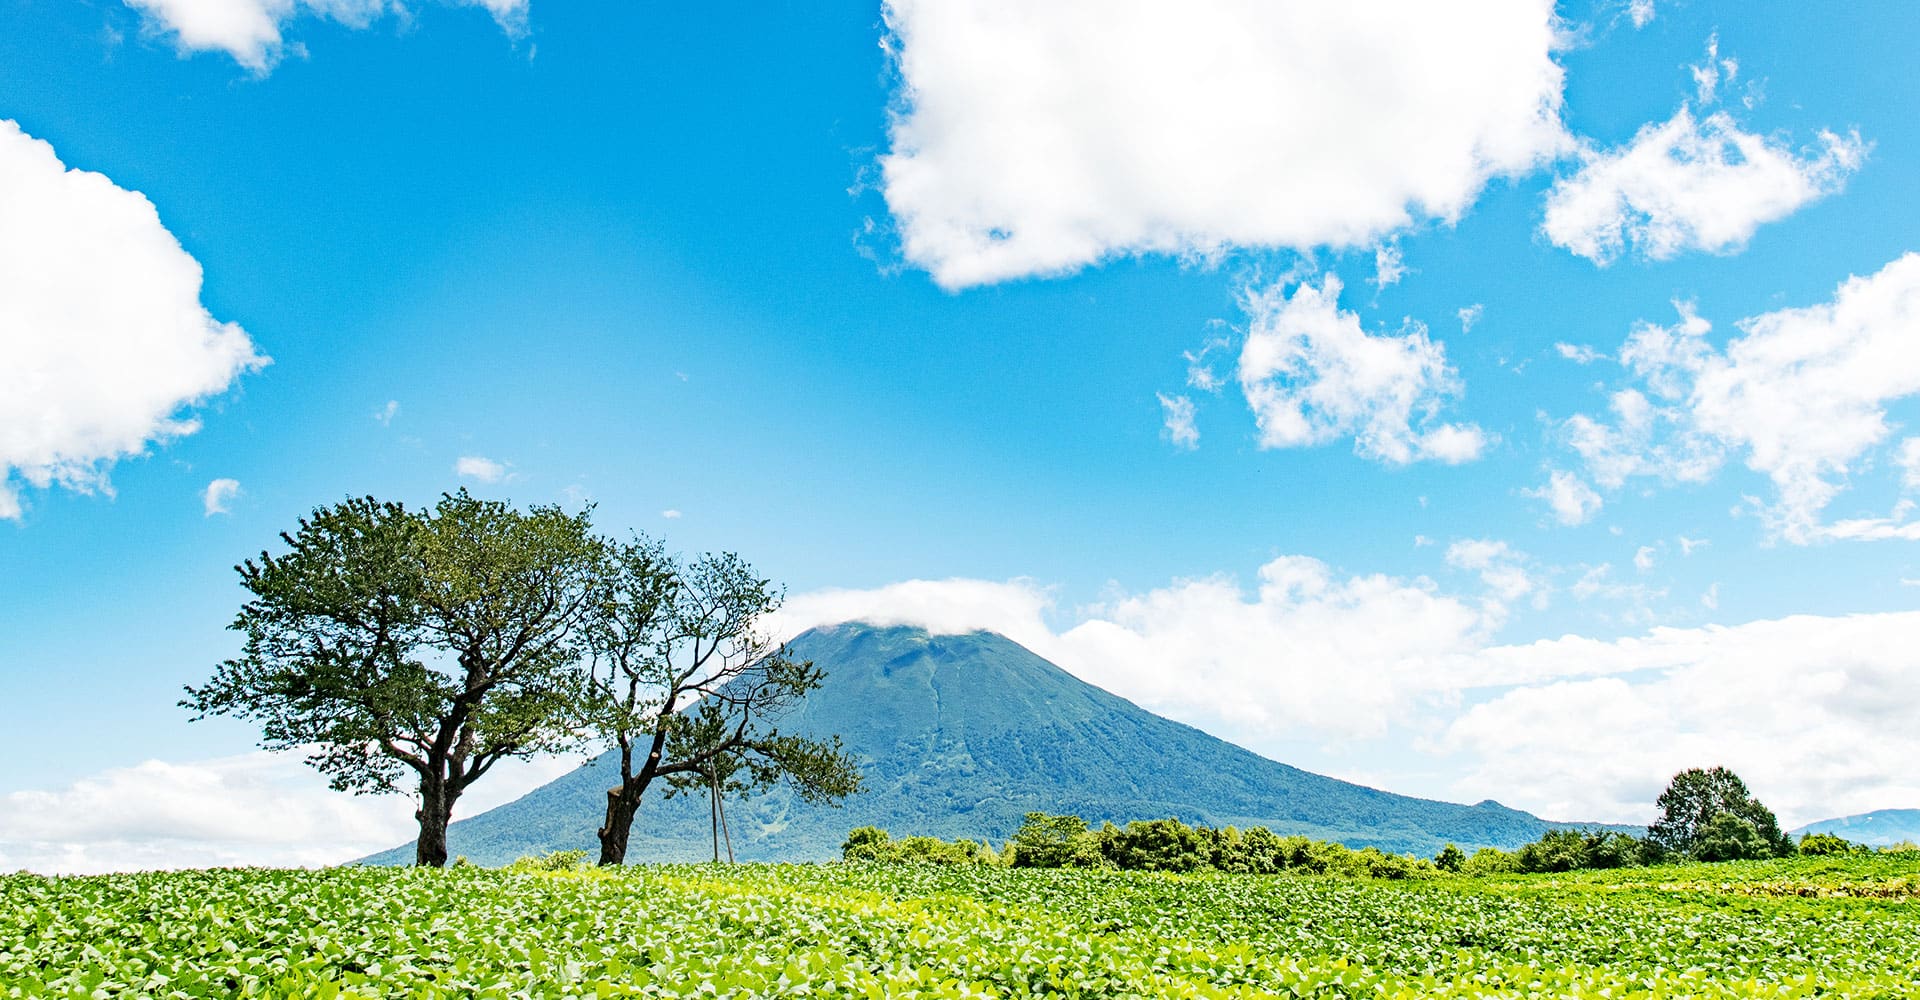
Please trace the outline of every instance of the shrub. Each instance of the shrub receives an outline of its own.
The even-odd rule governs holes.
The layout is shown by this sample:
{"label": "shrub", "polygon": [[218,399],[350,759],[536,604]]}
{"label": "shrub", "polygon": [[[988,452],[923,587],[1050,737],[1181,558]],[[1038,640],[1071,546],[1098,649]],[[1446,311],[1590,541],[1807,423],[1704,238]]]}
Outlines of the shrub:
{"label": "shrub", "polygon": [[1514,855],[1496,848],[1485,847],[1478,850],[1464,861],[1462,873],[1471,876],[1482,876],[1514,873],[1520,871]]}
{"label": "shrub", "polygon": [[1103,830],[1099,838],[1099,851],[1104,858],[1123,870],[1187,872],[1212,866],[1212,838],[1175,819],[1130,822],[1124,829]]}
{"label": "shrub", "polygon": [[540,857],[526,856],[517,859],[508,866],[509,870],[528,872],[550,872],[575,870],[585,865],[589,853],[584,850],[557,850]]}
{"label": "shrub", "polygon": [[1100,867],[1106,862],[1100,851],[1099,836],[1088,830],[1085,819],[1074,815],[1053,815],[1038,811],[1027,813],[1022,825],[1008,845],[1012,867],[1060,868],[1065,867]]}
{"label": "shrub", "polygon": [[1836,835],[1825,833],[1809,833],[1802,837],[1797,849],[1799,854],[1811,856],[1843,855],[1862,851],[1861,847]]}
{"label": "shrub", "polygon": [[1465,853],[1459,847],[1448,842],[1434,859],[1433,863],[1438,870],[1450,873],[1460,873],[1467,860]]}
{"label": "shrub", "polygon": [[882,861],[890,846],[890,834],[885,830],[871,825],[852,829],[842,847],[843,859],[847,861]]}
{"label": "shrub", "polygon": [[1766,858],[1776,856],[1775,846],[1751,820],[1731,812],[1722,812],[1713,816],[1700,830],[1691,854],[1697,860],[1709,862]]}

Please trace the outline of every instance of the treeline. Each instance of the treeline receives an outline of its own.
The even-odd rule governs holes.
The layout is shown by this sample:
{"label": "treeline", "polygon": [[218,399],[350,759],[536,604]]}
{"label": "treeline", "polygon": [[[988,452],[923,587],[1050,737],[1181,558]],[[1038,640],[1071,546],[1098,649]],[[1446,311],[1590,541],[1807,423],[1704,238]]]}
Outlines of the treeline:
{"label": "treeline", "polygon": [[1550,829],[1534,842],[1510,852],[1487,846],[1469,855],[1451,843],[1431,860],[1276,833],[1260,826],[1246,830],[1192,826],[1171,818],[1092,828],[1081,816],[1030,812],[1006,847],[996,851],[990,843],[917,836],[894,841],[886,830],[869,826],[853,830],[841,849],[847,861],[931,864],[992,864],[1031,868],[1105,868],[1136,871],[1329,874],[1392,879],[1453,874],[1470,876],[1610,869],[1682,862],[1712,862],[1862,852],[1868,849],[1829,834],[1808,834],[1797,843],[1781,830],[1775,817],[1730,770],[1721,767],[1681,771],[1655,803],[1662,813],[1643,838],[1615,830]]}
{"label": "treeline", "polygon": [[883,829],[865,826],[852,831],[842,849],[845,860],[901,864],[989,864],[1020,868],[1100,868],[1124,870],[1180,872],[1211,871],[1258,874],[1292,872],[1396,879],[1436,875],[1433,861],[1388,853],[1372,847],[1355,850],[1338,843],[1276,834],[1262,826],[1244,830],[1189,825],[1173,818],[1131,822],[1121,827],[1108,822],[1095,830],[1080,816],[1029,812],[1018,830],[1000,851],[987,842],[916,836],[895,840]]}
{"label": "treeline", "polygon": [[[869,826],[853,829],[841,849],[844,861],[936,865],[994,865],[1019,868],[1100,868],[1109,870],[1269,874],[1290,873],[1395,879],[1457,875],[1476,876],[1614,869],[1675,862],[1734,860],[1725,844],[1709,841],[1695,854],[1671,853],[1651,839],[1609,830],[1555,829],[1512,852],[1485,846],[1470,855],[1450,843],[1432,860],[1293,835],[1283,837],[1261,826],[1246,830],[1190,825],[1173,818],[1092,827],[1080,816],[1029,812],[1016,834],[1000,849],[985,841],[917,836],[894,839],[885,829]],[[1833,835],[1815,833],[1759,857],[1859,853],[1871,850]],[[1745,838],[1735,838],[1733,844],[1747,847]]]}

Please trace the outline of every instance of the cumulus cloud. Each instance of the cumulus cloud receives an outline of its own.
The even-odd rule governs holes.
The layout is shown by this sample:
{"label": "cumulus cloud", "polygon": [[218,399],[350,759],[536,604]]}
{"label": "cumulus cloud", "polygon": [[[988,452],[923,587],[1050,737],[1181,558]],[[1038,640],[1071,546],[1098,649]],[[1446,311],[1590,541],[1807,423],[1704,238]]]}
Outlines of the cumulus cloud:
{"label": "cumulus cloud", "polygon": [[1522,495],[1546,501],[1558,522],[1568,526],[1583,524],[1601,509],[1603,499],[1576,474],[1563,470],[1552,470],[1548,483],[1536,489],[1521,490]]}
{"label": "cumulus cloud", "polygon": [[680,510],[673,508],[661,510],[660,515],[663,519],[674,520],[682,518],[683,514]]}
{"label": "cumulus cloud", "polygon": [[375,420],[385,426],[390,426],[392,422],[399,414],[401,407],[397,400],[389,400],[381,407],[375,410],[372,415]]}
{"label": "cumulus cloud", "polygon": [[1196,408],[1191,398],[1183,395],[1171,397],[1159,393],[1158,398],[1162,408],[1164,427],[1163,435],[1178,449],[1191,450],[1197,448],[1200,435],[1195,422]]}
{"label": "cumulus cloud", "polygon": [[1363,247],[1422,219],[1458,219],[1492,177],[1526,172],[1570,146],[1560,121],[1563,70],[1553,59],[1557,24],[1551,0],[1515,0],[1463,5],[1377,0],[1345,4],[1274,4],[1251,0],[1150,0],[1141,3],[888,0],[882,11],[899,84],[880,181],[907,259],[948,289],[1070,271],[1119,255],[1146,253],[1209,256],[1231,247]]}
{"label": "cumulus cloud", "polygon": [[507,477],[509,468],[506,464],[481,456],[462,456],[456,460],[454,471],[459,477],[469,478],[485,483],[497,483]]}
{"label": "cumulus cloud", "polygon": [[226,514],[230,512],[230,503],[242,493],[239,481],[229,478],[219,478],[208,483],[203,492],[204,516],[209,517],[218,514]]}
{"label": "cumulus cloud", "polygon": [[[1647,260],[1665,260],[1689,251],[1725,254],[1741,250],[1761,225],[1783,219],[1809,203],[1837,192],[1864,160],[1869,146],[1855,133],[1821,132],[1812,148],[1797,150],[1779,140],[1743,130],[1734,118],[1722,110],[1700,118],[1685,105],[1667,122],[1646,125],[1623,147],[1602,152],[1588,151],[1578,172],[1555,183],[1546,196],[1542,231],[1551,242],[1603,266],[1630,251]],[[1737,66],[1712,47],[1706,63],[1693,71],[1702,104],[1710,104],[1722,79],[1730,81]]]}
{"label": "cumulus cloud", "polygon": [[218,321],[201,305],[202,269],[162,224],[154,205],[141,194],[119,188],[101,174],[65,167],[49,144],[26,135],[13,121],[0,120],[0,519],[21,516],[19,485],[111,493],[109,470],[117,460],[144,454],[151,445],[193,433],[201,426],[192,409],[229,388],[238,376],[268,364],[239,325]]}
{"label": "cumulus cloud", "polygon": [[[1569,445],[1583,457],[1596,482],[1613,489],[1635,475],[1696,482],[1711,478],[1729,454],[1742,457],[1748,468],[1767,477],[1775,488],[1773,500],[1754,504],[1774,535],[1799,544],[1820,538],[1908,538],[1920,530],[1896,517],[1822,525],[1822,514],[1863,458],[1876,453],[1892,434],[1888,405],[1920,394],[1920,345],[1911,334],[1920,324],[1920,254],[1909,253],[1870,276],[1848,278],[1827,303],[1766,313],[1737,322],[1740,333],[1719,349],[1708,340],[1712,325],[1682,304],[1680,321],[1672,326],[1639,323],[1620,352],[1620,360],[1641,383],[1612,394],[1610,421],[1577,414],[1562,424]],[[1890,463],[1901,468],[1904,444]]]}
{"label": "cumulus cloud", "polygon": [[[404,796],[355,796],[330,790],[324,778],[301,762],[299,754],[258,753],[181,763],[156,760],[100,772],[58,789],[13,791],[0,797],[0,870],[26,869],[49,874],[88,874],[100,872],[218,866],[317,866],[343,863],[409,841],[417,832],[412,801]],[[575,758],[502,762],[462,798],[459,816],[472,815],[512,800],[579,765]]]}
{"label": "cumulus cloud", "polygon": [[1627,8],[1628,16],[1636,29],[1643,28],[1654,20],[1656,13],[1655,0],[1629,0]]}
{"label": "cumulus cloud", "polygon": [[[410,18],[409,9],[399,0],[123,0],[129,6],[140,12],[149,30],[170,40],[182,54],[220,50],[257,75],[268,73],[288,49],[283,32],[290,22],[307,17],[328,20],[353,28],[363,28],[388,15]],[[481,7],[513,38],[525,34],[529,0],[449,0],[457,5]]]}
{"label": "cumulus cloud", "polygon": [[1463,797],[1492,793],[1550,815],[1625,822],[1651,820],[1651,803],[1670,775],[1687,767],[1723,764],[1743,775],[1789,826],[1818,818],[1920,801],[1920,788],[1908,763],[1920,752],[1920,733],[1898,722],[1920,712],[1920,669],[1910,653],[1920,635],[1920,612],[1838,617],[1799,616],[1734,626],[1654,629],[1645,635],[1608,642],[1574,637],[1490,650],[1482,656],[1536,669],[1542,682],[1515,688],[1467,710],[1448,726],[1443,746],[1478,762],[1457,787]]}
{"label": "cumulus cloud", "polygon": [[1479,457],[1488,439],[1477,425],[1442,422],[1438,416],[1446,400],[1460,392],[1459,381],[1447,363],[1443,346],[1430,338],[1424,326],[1411,322],[1398,334],[1366,332],[1357,314],[1339,309],[1340,281],[1328,274],[1319,286],[1303,282],[1289,296],[1283,283],[1248,291],[1244,297],[1250,325],[1238,359],[1237,379],[1258,423],[1260,445],[1265,448],[1312,446],[1352,436],[1356,453],[1397,465],[1427,458],[1455,464]]}
{"label": "cumulus cloud", "polygon": [[[1802,616],[1730,626],[1662,627],[1612,640],[1574,636],[1517,644],[1491,644],[1495,620],[1484,602],[1504,585],[1495,574],[1483,595],[1448,594],[1425,579],[1339,573],[1309,556],[1281,556],[1262,567],[1251,587],[1224,576],[1186,580],[1074,610],[1062,629],[1049,626],[1050,591],[1032,581],[915,581],[874,589],[798,595],[783,614],[786,631],[847,620],[926,626],[939,633],[997,630],[1081,677],[1149,708],[1262,751],[1312,738],[1357,747],[1384,736],[1393,743],[1392,766],[1373,768],[1384,787],[1449,794],[1466,802],[1490,797],[1556,818],[1646,823],[1665,780],[1684,767],[1726,763],[1736,769],[1790,822],[1920,801],[1909,763],[1920,750],[1920,733],[1898,723],[1920,711],[1920,666],[1910,653],[1920,639],[1920,612],[1832,617]],[[1448,550],[1456,565],[1496,567],[1518,555],[1495,541],[1469,540]]]}

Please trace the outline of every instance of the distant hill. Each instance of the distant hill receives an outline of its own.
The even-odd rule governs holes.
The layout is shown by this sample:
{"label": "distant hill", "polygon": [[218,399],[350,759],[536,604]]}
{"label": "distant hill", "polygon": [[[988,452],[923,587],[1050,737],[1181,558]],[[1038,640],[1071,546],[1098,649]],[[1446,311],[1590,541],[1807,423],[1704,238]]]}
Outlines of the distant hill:
{"label": "distant hill", "polygon": [[1904,842],[1920,843],[1920,809],[1887,809],[1846,817],[1823,820],[1808,824],[1790,832],[1797,837],[1812,832],[1832,834],[1854,842],[1875,846],[1884,846]]}
{"label": "distant hill", "polygon": [[[827,682],[781,722],[785,731],[840,735],[861,763],[868,789],[839,808],[805,805],[782,791],[727,804],[736,854],[743,859],[815,860],[836,857],[848,829],[873,824],[896,833],[1005,840],[1029,810],[1079,814],[1094,823],[1168,817],[1214,826],[1266,826],[1276,831],[1431,857],[1442,845],[1517,847],[1556,825],[1491,801],[1467,806],[1398,795],[1299,770],[1157,715],[1085,682],[998,634],[932,635],[922,629],[848,624],[811,630],[792,641],[794,653],[825,667]],[[449,850],[484,865],[567,847],[598,851],[595,834],[615,772],[604,756],[506,805],[452,824]],[[699,859],[710,854],[709,814],[704,797],[665,799],[663,785],[649,790],[635,827],[629,857],[633,861]],[[413,857],[410,845],[366,859],[374,863],[406,863]]]}

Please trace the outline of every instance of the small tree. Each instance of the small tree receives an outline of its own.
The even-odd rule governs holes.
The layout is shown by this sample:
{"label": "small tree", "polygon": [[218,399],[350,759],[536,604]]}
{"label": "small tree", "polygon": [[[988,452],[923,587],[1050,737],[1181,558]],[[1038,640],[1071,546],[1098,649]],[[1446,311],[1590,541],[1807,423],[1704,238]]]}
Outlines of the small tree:
{"label": "small tree", "polygon": [[798,661],[761,631],[761,620],[777,608],[782,595],[734,554],[707,555],[683,567],[654,543],[640,540],[613,548],[589,630],[591,657],[584,713],[589,725],[617,749],[618,781],[607,793],[605,817],[599,832],[601,865],[623,864],[633,823],[644,794],[657,778],[667,781],[669,793],[713,787],[715,793],[750,791],[785,781],[807,802],[836,802],[859,790],[859,772],[837,736],[824,740],[779,733],[772,723],[823,681],[824,672],[809,661]]}
{"label": "small tree", "polygon": [[[1780,829],[1775,815],[1755,798],[1737,775],[1722,766],[1709,769],[1692,768],[1677,774],[1656,802],[1662,815],[1649,829],[1648,839],[1668,856],[1699,858],[1705,832],[1717,816],[1727,813],[1749,826],[1767,854],[1784,856],[1793,852],[1793,843]],[[1725,838],[1734,835],[1733,828],[1724,825],[1717,831],[1714,852],[1728,850]]]}
{"label": "small tree", "polygon": [[361,793],[396,792],[410,774],[419,797],[416,864],[442,866],[447,860],[446,830],[460,795],[502,759],[561,750],[573,742],[566,724],[578,684],[579,629],[586,616],[603,552],[585,513],[570,516],[556,507],[535,507],[523,513],[501,503],[474,499],[463,490],[420,512],[367,497],[317,509],[283,538],[287,552],[262,554],[236,568],[250,596],[231,627],[246,636],[241,655],[222,664],[205,686],[188,686],[182,703],[200,718],[221,713],[261,723],[263,748],[302,749],[336,789]]}
{"label": "small tree", "polygon": [[1436,868],[1444,872],[1455,873],[1461,872],[1467,860],[1465,853],[1455,844],[1447,843],[1435,858],[1433,862]]}

